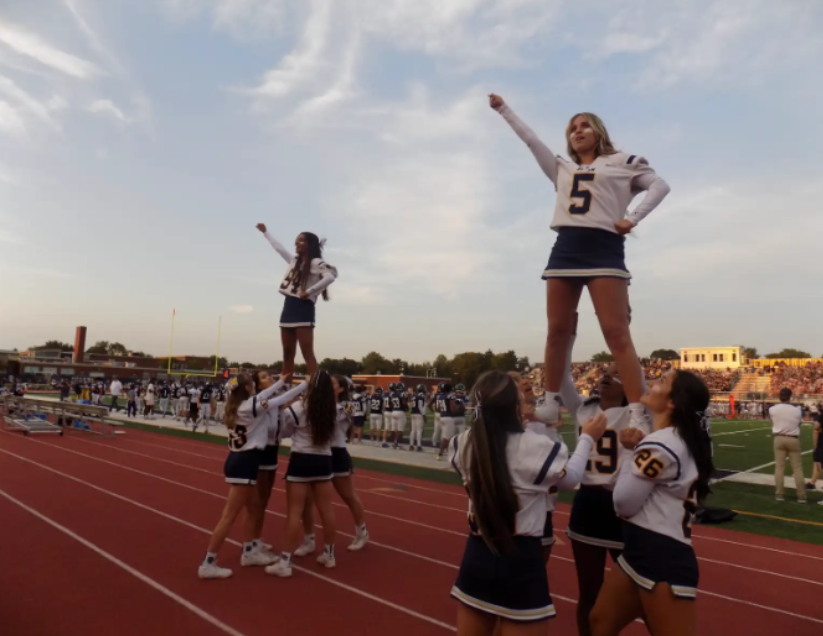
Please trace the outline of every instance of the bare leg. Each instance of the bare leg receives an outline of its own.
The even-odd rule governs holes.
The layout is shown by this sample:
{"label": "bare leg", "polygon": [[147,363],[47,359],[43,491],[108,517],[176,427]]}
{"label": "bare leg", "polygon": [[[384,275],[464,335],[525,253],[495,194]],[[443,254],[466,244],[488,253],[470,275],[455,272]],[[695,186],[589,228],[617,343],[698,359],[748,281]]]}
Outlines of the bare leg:
{"label": "bare leg", "polygon": [[318,366],[314,351],[314,329],[307,327],[300,327],[295,330],[297,339],[299,343],[301,352],[307,366],[308,374],[311,375],[317,370]]}
{"label": "bare leg", "polygon": [[283,366],[282,373],[288,375],[294,372],[295,361],[297,342],[297,330],[293,328],[281,328],[281,340],[283,352]]}
{"label": "bare leg", "polygon": [[458,602],[457,631],[457,636],[490,636],[494,633],[498,618],[494,615],[479,611]]}
{"label": "bare leg", "polygon": [[584,284],[583,279],[573,278],[552,278],[547,281],[547,303],[548,333],[545,352],[545,382],[546,390],[555,393],[559,391],[565,369],[568,345],[573,333],[575,315]]}
{"label": "bare leg", "polygon": [[[212,534],[207,551],[211,553],[217,553],[222,546],[241,510],[246,507],[247,503],[253,493],[253,487],[246,485],[231,485],[227,499],[220,519]],[[243,537],[247,540],[251,540],[251,537]]]}
{"label": "bare leg", "polygon": [[293,553],[300,543],[301,520],[302,520],[306,497],[310,489],[310,484],[291,482],[287,482],[287,511],[286,530],[283,551],[290,554]]}
{"label": "bare leg", "polygon": [[352,476],[345,477],[335,477],[332,481],[334,487],[338,494],[349,508],[353,516],[355,524],[359,528],[365,524],[365,513],[364,508],[354,488]]}
{"label": "bare leg", "polygon": [[[640,589],[620,567],[616,565],[607,575],[589,619],[592,636],[618,636],[621,631],[634,620],[642,615],[644,607],[640,599]],[[660,632],[658,636],[669,636],[668,632]]]}
{"label": "bare leg", "polygon": [[334,490],[329,480],[320,482],[312,482],[311,488],[321,520],[323,527],[324,544],[327,546],[333,545],[336,537],[336,522],[334,512],[332,506],[332,498]]}
{"label": "bare leg", "polygon": [[639,587],[639,597],[641,601],[648,629],[653,636],[695,636],[697,632],[697,626],[695,601],[676,597],[667,583],[658,583],[651,592]]}
{"label": "bare leg", "polygon": [[638,403],[643,392],[643,372],[631,338],[629,323],[628,282],[624,279],[613,277],[591,278],[588,283],[589,292],[606,342],[615,360],[629,403]]}
{"label": "bare leg", "polygon": [[604,580],[607,549],[572,540],[572,547],[577,575],[579,593],[577,607],[577,618],[578,632],[580,636],[591,636],[592,632],[589,622],[589,617],[594,607]]}
{"label": "bare leg", "polygon": [[254,508],[255,515],[252,535],[254,539],[261,539],[265,519],[266,511],[274,485],[276,473],[275,471],[264,471],[262,470],[258,472],[256,498],[256,504]]}

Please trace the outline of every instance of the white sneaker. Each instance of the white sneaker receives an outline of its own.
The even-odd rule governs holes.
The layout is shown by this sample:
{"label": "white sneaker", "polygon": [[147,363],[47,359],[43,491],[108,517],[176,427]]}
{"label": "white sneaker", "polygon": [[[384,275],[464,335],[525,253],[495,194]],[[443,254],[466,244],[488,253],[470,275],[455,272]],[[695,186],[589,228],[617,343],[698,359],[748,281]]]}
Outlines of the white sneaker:
{"label": "white sneaker", "polygon": [[295,550],[294,555],[300,557],[305,556],[312,553],[316,551],[316,545],[314,540],[304,540],[304,542]]}
{"label": "white sneaker", "polygon": [[365,531],[363,534],[357,533],[353,542],[346,548],[350,551],[359,551],[363,549],[368,542],[370,537],[368,531]]}
{"label": "white sneaker", "polygon": [[291,577],[293,573],[292,568],[285,560],[280,559],[275,563],[265,568],[265,572],[270,575],[286,578]]}
{"label": "white sneaker", "polygon": [[241,557],[241,567],[267,566],[276,563],[279,559],[279,557],[267,552],[258,549],[247,552],[244,551]]}
{"label": "white sneaker", "polygon": [[335,556],[329,556],[324,552],[316,558],[317,562],[329,569],[337,567],[336,566]]}
{"label": "white sneaker", "polygon": [[217,565],[215,561],[211,563],[205,563],[201,564],[198,570],[198,577],[201,579],[225,579],[232,576],[232,570],[226,568],[222,568]]}

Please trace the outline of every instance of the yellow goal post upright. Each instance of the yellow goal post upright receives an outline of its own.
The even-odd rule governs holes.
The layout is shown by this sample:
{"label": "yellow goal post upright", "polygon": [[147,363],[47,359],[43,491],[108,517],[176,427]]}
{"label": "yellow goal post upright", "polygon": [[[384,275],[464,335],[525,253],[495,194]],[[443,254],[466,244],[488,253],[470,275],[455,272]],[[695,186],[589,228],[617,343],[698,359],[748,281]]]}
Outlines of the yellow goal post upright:
{"label": "yellow goal post upright", "polygon": [[[192,377],[203,377],[216,378],[218,375],[218,369],[221,338],[221,329],[222,317],[218,315],[216,349],[213,372],[201,372],[182,369],[178,370],[174,375],[181,375],[185,378]],[[173,344],[175,327],[176,313],[176,309],[173,309],[171,321],[169,350],[167,372],[168,377],[172,377]]]}

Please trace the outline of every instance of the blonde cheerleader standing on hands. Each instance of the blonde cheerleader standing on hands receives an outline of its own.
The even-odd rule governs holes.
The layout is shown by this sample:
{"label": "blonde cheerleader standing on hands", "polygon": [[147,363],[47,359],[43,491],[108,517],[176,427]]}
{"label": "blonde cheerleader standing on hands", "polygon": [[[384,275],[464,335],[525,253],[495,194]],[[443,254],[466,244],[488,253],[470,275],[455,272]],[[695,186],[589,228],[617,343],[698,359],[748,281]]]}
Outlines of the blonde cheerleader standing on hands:
{"label": "blonde cheerleader standing on hands", "polygon": [[[559,415],[559,393],[563,377],[566,353],[572,335],[575,315],[583,287],[588,288],[605,340],[615,360],[625,387],[633,426],[642,427],[646,425],[640,398],[643,393],[641,367],[631,338],[629,325],[628,283],[631,277],[624,263],[624,237],[663,200],[671,189],[650,167],[645,158],[616,151],[602,121],[593,113],[581,113],[572,117],[566,129],[567,148],[571,161],[558,157],[517,117],[500,96],[491,94],[490,106],[501,114],[530,149],[541,168],[557,189],[557,202],[551,228],[559,233],[543,276],[547,283],[547,312],[549,327],[545,353],[547,403],[553,411],[555,421]],[[627,214],[627,207],[640,191],[646,191],[646,196],[633,212]]]}
{"label": "blonde cheerleader standing on hands", "polygon": [[314,233],[304,232],[298,235],[295,241],[296,255],[292,255],[287,249],[268,233],[266,225],[260,222],[256,227],[290,266],[280,288],[280,293],[286,297],[280,321],[283,356],[283,374],[293,373],[297,344],[299,344],[310,375],[317,371],[317,362],[314,352],[315,304],[321,294],[325,301],[329,299],[327,289],[337,277],[337,269],[323,261],[322,254],[323,242]]}

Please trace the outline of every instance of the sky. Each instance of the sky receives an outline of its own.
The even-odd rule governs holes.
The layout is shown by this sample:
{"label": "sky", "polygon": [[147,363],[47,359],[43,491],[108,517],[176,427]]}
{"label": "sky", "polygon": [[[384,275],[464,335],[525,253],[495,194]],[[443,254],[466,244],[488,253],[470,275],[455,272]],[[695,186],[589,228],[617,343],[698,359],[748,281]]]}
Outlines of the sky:
{"label": "sky", "polygon": [[[487,94],[498,92],[555,152],[565,154],[563,131],[569,116],[582,110],[599,113],[620,150],[644,156],[673,189],[664,203],[640,224],[625,246],[632,280],[633,338],[641,356],[657,348],[746,344],[766,353],[790,346],[823,355],[821,268],[817,252],[823,229],[823,118],[823,4],[817,0],[621,0],[204,0],[4,0],[0,20],[0,348],[24,348],[52,339],[72,341],[75,325],[87,325],[89,343],[110,339],[160,356],[168,352],[172,310],[177,312],[173,353],[210,355],[216,351],[218,317],[222,319],[220,353],[233,359],[267,362],[281,359],[278,322],[283,300],[277,291],[286,266],[253,226],[263,221],[286,246],[304,229],[327,238],[325,258],[341,272],[328,303],[318,302],[317,357],[362,357],[371,350],[416,362],[466,351],[510,349],[540,361],[545,337],[545,284],[540,278],[556,235],[548,228],[556,195],[527,149],[488,104]],[[583,360],[606,348],[590,302],[584,293],[574,359]]]}

